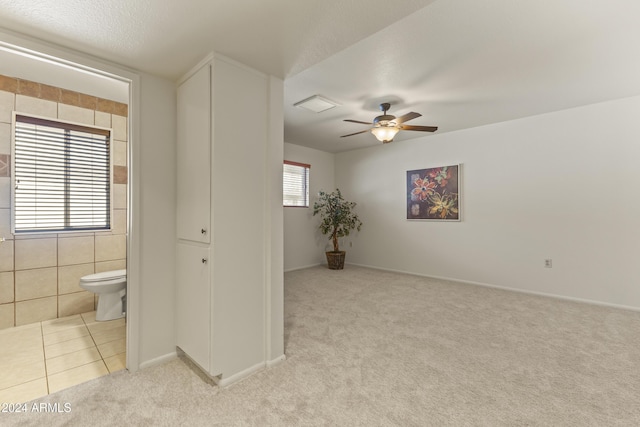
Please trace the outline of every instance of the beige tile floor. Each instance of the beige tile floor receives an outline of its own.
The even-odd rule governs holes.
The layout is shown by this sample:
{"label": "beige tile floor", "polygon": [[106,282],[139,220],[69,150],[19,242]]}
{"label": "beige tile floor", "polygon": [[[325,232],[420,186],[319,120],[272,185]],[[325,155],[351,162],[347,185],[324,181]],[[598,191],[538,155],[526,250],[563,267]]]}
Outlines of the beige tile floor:
{"label": "beige tile floor", "polygon": [[22,403],[125,368],[126,358],[125,318],[103,322],[95,322],[95,311],[87,313],[0,330],[0,403]]}

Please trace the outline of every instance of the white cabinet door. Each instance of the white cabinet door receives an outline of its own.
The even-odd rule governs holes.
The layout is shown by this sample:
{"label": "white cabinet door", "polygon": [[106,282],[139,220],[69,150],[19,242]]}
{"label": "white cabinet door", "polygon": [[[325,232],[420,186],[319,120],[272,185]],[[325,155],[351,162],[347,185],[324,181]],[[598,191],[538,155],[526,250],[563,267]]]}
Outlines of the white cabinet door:
{"label": "white cabinet door", "polygon": [[206,372],[210,372],[211,310],[211,288],[210,275],[209,248],[192,244],[177,243],[177,275],[176,298],[176,344],[194,361]]}
{"label": "white cabinet door", "polygon": [[211,65],[206,65],[178,87],[177,96],[177,231],[178,239],[182,239],[206,243],[210,243],[211,153]]}

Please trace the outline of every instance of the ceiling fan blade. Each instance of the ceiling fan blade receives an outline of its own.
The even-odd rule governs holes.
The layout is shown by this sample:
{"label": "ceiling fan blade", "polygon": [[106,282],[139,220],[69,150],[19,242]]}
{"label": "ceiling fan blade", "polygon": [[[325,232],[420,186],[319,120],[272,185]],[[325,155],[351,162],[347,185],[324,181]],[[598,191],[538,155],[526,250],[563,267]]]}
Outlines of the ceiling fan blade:
{"label": "ceiling fan blade", "polygon": [[345,119],[344,121],[349,122],[361,124],[369,125],[373,124],[370,122],[366,122],[354,120],[349,119]]}
{"label": "ceiling fan blade", "polygon": [[414,112],[410,112],[406,114],[395,119],[395,123],[399,125],[403,123],[421,116],[421,114]]}
{"label": "ceiling fan blade", "polygon": [[364,133],[369,132],[369,129],[349,134],[340,136],[341,138],[355,135]]}
{"label": "ceiling fan blade", "polygon": [[429,132],[433,132],[437,130],[439,128],[436,126],[419,126],[405,125],[400,127],[403,130],[418,131]]}

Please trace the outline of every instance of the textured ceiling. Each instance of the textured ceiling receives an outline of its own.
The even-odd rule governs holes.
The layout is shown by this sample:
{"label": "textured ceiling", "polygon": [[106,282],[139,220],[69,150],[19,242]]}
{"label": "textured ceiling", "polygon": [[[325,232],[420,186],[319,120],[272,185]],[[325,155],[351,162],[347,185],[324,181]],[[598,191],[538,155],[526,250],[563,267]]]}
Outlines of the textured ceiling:
{"label": "textured ceiling", "polygon": [[[439,0],[285,81],[285,141],[331,152],[337,152],[380,144],[370,133],[344,138],[338,136],[367,129],[366,125],[342,122],[346,118],[370,122],[380,112],[376,109],[380,102],[392,102],[391,114],[398,116],[413,110],[424,115],[408,123],[415,125],[437,125],[440,133],[525,117],[607,100],[640,94],[640,26],[637,19],[640,15],[640,3],[636,0],[559,0],[552,2],[516,0]],[[317,93],[342,105],[322,113],[314,113],[292,106],[296,102]],[[419,132],[400,132],[393,142],[430,135]]]}
{"label": "textured ceiling", "polygon": [[392,2],[381,0],[186,0],[55,0],[32,0],[26,1],[0,0],[0,27],[48,41],[137,69],[176,80],[211,51],[216,51],[261,71],[283,78],[296,73],[432,2],[434,0],[396,0]]}
{"label": "textured ceiling", "polygon": [[[335,153],[380,144],[368,133],[342,139],[338,136],[356,132],[368,126],[342,122],[347,118],[370,122],[378,113],[379,102],[391,102],[391,113],[397,116],[413,110],[424,115],[409,124],[438,126],[441,133],[640,94],[640,24],[640,3],[636,0],[556,0],[552,2],[524,0],[305,0],[134,0],[33,0],[28,1],[0,0],[0,27],[34,37],[136,69],[175,80],[211,51],[216,51],[259,70],[285,79],[285,141]],[[294,103],[317,93],[338,102],[341,106],[319,114],[293,107]],[[393,143],[426,135],[418,132],[401,132]],[[0,75],[8,63],[0,57]]]}

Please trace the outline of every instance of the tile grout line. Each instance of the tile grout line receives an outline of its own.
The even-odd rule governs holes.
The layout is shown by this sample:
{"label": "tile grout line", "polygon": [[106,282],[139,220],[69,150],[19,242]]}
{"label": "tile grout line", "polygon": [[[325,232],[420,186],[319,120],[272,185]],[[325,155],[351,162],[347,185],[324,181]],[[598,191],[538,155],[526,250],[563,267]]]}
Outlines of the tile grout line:
{"label": "tile grout line", "polygon": [[[98,353],[100,357],[100,362],[101,360],[108,376],[111,373],[106,365],[106,363],[103,358],[97,346],[85,319],[81,313],[79,315],[83,323],[83,325],[88,331],[94,345],[94,347]],[[98,362],[98,360],[88,362],[80,365],[72,367],[56,373],[51,375],[56,375],[85,366]],[[58,358],[65,355],[60,355]],[[87,350],[91,348],[89,348],[82,350]],[[65,354],[71,354],[70,352]],[[47,381],[48,383],[48,376]]]}
{"label": "tile grout line", "polygon": [[[91,332],[82,314],[80,314],[80,318],[81,318],[83,322],[83,326],[87,329],[87,331],[93,342],[94,347],[102,360],[102,356],[96,344],[91,335]],[[63,370],[51,375],[56,375],[65,372],[84,366],[97,362],[97,360],[85,363]],[[62,357],[66,355],[74,353],[76,351],[68,353],[63,354],[55,357]],[[76,350],[78,351],[89,350],[92,348],[87,348],[86,349]],[[108,367],[107,370],[108,372]]]}
{"label": "tile grout line", "polygon": [[[85,318],[82,314],[78,314],[82,320],[82,324],[86,329],[90,337],[94,347],[98,353],[99,359],[91,362],[84,363],[80,365],[69,368],[62,371],[50,374],[47,364],[47,353],[44,336],[48,334],[44,334],[44,321],[36,322],[38,328],[39,328],[44,367],[44,377],[46,384],[46,392],[43,396],[51,394],[50,377],[68,371],[97,362],[99,360],[102,362],[102,366],[105,370],[107,376],[113,373],[107,364],[105,358],[100,350],[91,330]],[[105,344],[117,341],[123,338],[117,338],[117,339],[105,342]],[[127,351],[110,356],[113,357],[122,354],[126,354]],[[66,353],[55,357],[61,357],[71,353]],[[63,343],[66,341],[62,341],[58,343],[51,344],[53,345]],[[64,330],[74,327],[73,326],[63,329]]]}
{"label": "tile grout line", "polygon": [[43,328],[42,321],[38,323],[40,323],[41,341],[42,343],[43,359],[45,374],[45,379],[47,390],[47,395],[50,395],[49,378],[47,367],[46,347],[44,343],[44,333]]}
{"label": "tile grout line", "polygon": [[91,331],[86,322],[85,318],[84,318],[81,313],[81,317],[85,326],[89,332],[89,336],[90,336],[99,355],[100,355],[100,359],[102,362],[106,370],[108,375],[111,373],[108,368],[105,361],[101,351],[100,350],[95,340]]}
{"label": "tile grout line", "polygon": [[84,317],[81,313],[80,316],[84,324],[88,331],[92,341],[94,344],[94,345],[101,357],[102,359],[102,355],[100,352],[93,336],[89,327],[88,326],[86,321]]}
{"label": "tile grout line", "polygon": [[[13,255],[12,259],[12,263],[13,271],[12,270],[13,278],[13,288],[14,292],[13,297],[13,313],[14,311],[13,327],[17,327],[17,315],[16,286],[16,260],[16,254],[15,235],[14,238],[11,242]],[[13,173],[12,176],[13,178]]]}

